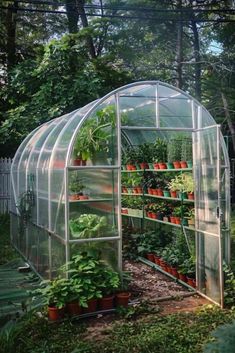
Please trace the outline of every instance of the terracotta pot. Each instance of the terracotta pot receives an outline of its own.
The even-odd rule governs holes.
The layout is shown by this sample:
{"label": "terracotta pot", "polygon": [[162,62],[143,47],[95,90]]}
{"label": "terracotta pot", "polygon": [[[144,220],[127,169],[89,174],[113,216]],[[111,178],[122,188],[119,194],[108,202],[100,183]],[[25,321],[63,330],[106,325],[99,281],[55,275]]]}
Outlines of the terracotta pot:
{"label": "terracotta pot", "polygon": [[126,208],[122,208],[121,211],[122,214],[128,214],[128,209]]}
{"label": "terracotta pot", "polygon": [[159,163],[159,169],[167,169],[167,164],[165,163]]}
{"label": "terracotta pot", "polygon": [[158,195],[157,190],[158,189],[152,189],[152,191],[153,195],[157,196]]}
{"label": "terracotta pot", "polygon": [[149,213],[151,219],[152,217],[153,219],[154,213],[150,211]]}
{"label": "terracotta pot", "polygon": [[79,200],[86,200],[90,198],[86,195],[79,195]]}
{"label": "terracotta pot", "polygon": [[99,302],[99,309],[102,310],[110,310],[114,308],[114,295],[109,295],[111,296],[106,296],[100,299],[99,298],[98,304]]}
{"label": "terracotta pot", "polygon": [[137,187],[138,193],[138,194],[142,194],[143,192],[143,191],[142,187]]}
{"label": "terracotta pot", "polygon": [[160,189],[156,189],[158,190],[157,193],[158,191],[158,196],[164,196],[163,191]]}
{"label": "terracotta pot", "polygon": [[144,162],[143,162],[141,163],[140,164],[140,169],[149,169],[149,167],[148,163]]}
{"label": "terracotta pot", "polygon": [[131,164],[127,164],[126,167],[127,170],[136,170],[136,166]]}
{"label": "terracotta pot", "polygon": [[69,315],[69,316],[73,316],[81,314],[81,309],[79,305],[79,303],[74,301],[75,302],[66,303],[66,310]]}
{"label": "terracotta pot", "polygon": [[189,200],[194,200],[194,193],[188,193],[187,195]]}
{"label": "terracotta pot", "polygon": [[57,321],[60,320],[64,317],[65,309],[64,307],[60,308],[60,309],[54,306],[48,306],[48,316],[49,320],[53,321]]}
{"label": "terracotta pot", "polygon": [[174,169],[180,169],[181,167],[180,161],[174,161],[173,163]]}
{"label": "terracotta pot", "polygon": [[181,223],[181,218],[179,217],[173,217],[175,218],[175,222],[173,223],[180,225]]}
{"label": "terracotta pot", "polygon": [[148,211],[147,213],[147,217],[151,218],[151,212]]}
{"label": "terracotta pot", "polygon": [[196,288],[196,280],[193,278],[191,278],[187,276],[187,281],[188,285],[189,285],[194,288]]}
{"label": "terracotta pot", "polygon": [[73,195],[69,195],[69,200],[73,201],[78,200],[79,200],[79,195],[77,194],[71,194]]}
{"label": "terracotta pot", "polygon": [[153,166],[154,164],[154,169],[161,169],[159,167],[159,163],[154,163]]}
{"label": "terracotta pot", "polygon": [[146,257],[149,261],[154,262],[154,254],[153,253],[149,253],[145,255],[147,256]]}
{"label": "terracotta pot", "polygon": [[172,274],[171,269],[171,265],[170,267],[167,263],[166,268],[166,272],[170,273],[171,274]]}
{"label": "terracotta pot", "polygon": [[136,194],[140,193],[138,192],[138,188],[136,187],[133,188],[133,193]]}
{"label": "terracotta pot", "polygon": [[185,282],[186,284],[187,282],[187,278],[185,274],[179,273],[179,278],[180,280]]}
{"label": "terracotta pot", "polygon": [[177,270],[177,268],[173,267],[171,267],[171,274],[178,279],[179,278],[179,274]]}
{"label": "terracotta pot", "polygon": [[172,198],[177,198],[177,191],[170,191],[170,194]]}
{"label": "terracotta pot", "polygon": [[187,168],[188,166],[186,161],[180,161],[180,164],[181,168]]}
{"label": "terracotta pot", "polygon": [[160,266],[160,256],[158,256],[154,254],[154,262],[158,265]]}
{"label": "terracotta pot", "polygon": [[153,212],[152,214],[152,218],[155,219],[157,219],[157,214]]}
{"label": "terracotta pot", "polygon": [[73,165],[76,166],[85,166],[87,161],[85,160],[83,160],[78,158],[73,160]]}
{"label": "terracotta pot", "polygon": [[126,187],[122,187],[122,192],[124,193],[128,193],[128,191]]}
{"label": "terracotta pot", "polygon": [[87,303],[88,307],[87,308],[83,308],[82,311],[84,313],[91,313],[97,311],[97,299],[90,299],[90,301],[89,299]]}
{"label": "terracotta pot", "polygon": [[176,224],[175,217],[174,216],[170,216],[170,222]]}
{"label": "terracotta pot", "polygon": [[152,189],[150,188],[146,189],[148,190],[148,194],[152,195]]}
{"label": "terracotta pot", "polygon": [[118,306],[128,307],[129,297],[130,299],[131,294],[128,292],[120,292],[122,293],[117,293],[115,297],[115,304],[118,308]]}

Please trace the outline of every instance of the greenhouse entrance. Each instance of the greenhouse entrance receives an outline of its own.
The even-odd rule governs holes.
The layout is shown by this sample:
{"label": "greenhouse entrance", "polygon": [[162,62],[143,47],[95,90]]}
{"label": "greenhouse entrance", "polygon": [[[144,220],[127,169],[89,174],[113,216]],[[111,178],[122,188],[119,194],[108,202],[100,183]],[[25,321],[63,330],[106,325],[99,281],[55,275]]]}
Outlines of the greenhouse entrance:
{"label": "greenhouse entrance", "polygon": [[230,245],[229,238],[229,163],[226,148],[219,127],[207,111],[194,99],[180,90],[158,81],[133,83],[116,90],[101,99],[71,113],[46,123],[32,132],[23,142],[16,153],[11,169],[12,191],[11,214],[11,234],[13,244],[43,278],[53,278],[59,273],[59,269],[77,253],[84,252],[97,255],[113,268],[121,270],[123,253],[139,259],[144,259],[181,284],[185,283],[216,303],[223,305],[223,261],[229,262]]}

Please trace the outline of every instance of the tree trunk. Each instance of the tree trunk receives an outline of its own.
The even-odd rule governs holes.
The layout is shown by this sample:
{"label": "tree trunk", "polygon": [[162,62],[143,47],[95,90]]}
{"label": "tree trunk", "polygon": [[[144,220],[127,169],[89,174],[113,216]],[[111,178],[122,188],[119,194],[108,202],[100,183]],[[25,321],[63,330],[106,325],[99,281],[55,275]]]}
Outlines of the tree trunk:
{"label": "tree trunk", "polygon": [[196,22],[194,20],[190,23],[192,24],[193,38],[194,60],[195,58],[195,96],[200,102],[201,98],[201,65],[200,60],[201,62],[200,49],[199,36]]}
{"label": "tree trunk", "polygon": [[228,102],[226,97],[224,93],[222,92],[221,91],[221,96],[226,119],[227,119],[228,126],[231,134],[233,148],[234,154],[235,152],[235,126],[232,120],[232,117],[231,117],[228,105]]}
{"label": "tree trunk", "polygon": [[18,4],[15,0],[12,5],[9,5],[7,10],[6,17],[6,23],[7,41],[6,45],[7,59],[7,69],[8,73],[14,66],[16,62],[16,19]]}
{"label": "tree trunk", "polygon": [[78,22],[79,16],[76,4],[76,0],[66,0],[66,8],[68,21],[68,25],[69,33],[77,33],[78,31]]}
{"label": "tree trunk", "polygon": [[[182,76],[182,67],[183,53],[182,42],[183,30],[183,26],[181,21],[180,20],[177,24],[177,29],[176,48],[176,87],[181,88],[182,88],[183,81]],[[177,8],[181,9],[182,5],[182,0],[178,0],[177,4]]]}
{"label": "tree trunk", "polygon": [[[83,27],[85,28],[89,27],[89,26],[87,18],[84,7],[85,1],[86,0],[77,0],[77,5],[78,13],[80,16],[82,24]],[[87,43],[89,51],[91,58],[96,58],[95,46],[94,45],[92,37],[89,34],[87,38]]]}

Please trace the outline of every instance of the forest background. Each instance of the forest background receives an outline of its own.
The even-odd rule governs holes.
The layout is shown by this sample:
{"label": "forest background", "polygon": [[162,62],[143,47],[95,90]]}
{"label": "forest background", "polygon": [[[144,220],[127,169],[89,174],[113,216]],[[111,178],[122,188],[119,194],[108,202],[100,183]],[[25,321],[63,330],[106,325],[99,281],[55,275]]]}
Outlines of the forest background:
{"label": "forest background", "polygon": [[235,6],[233,0],[163,0],[50,0],[0,0],[0,141],[1,157],[12,157],[20,143],[28,133],[38,126],[47,121],[78,108],[122,85],[139,80],[160,80],[176,86],[186,91],[202,103],[221,126],[223,134],[228,136],[230,157],[235,156]]}

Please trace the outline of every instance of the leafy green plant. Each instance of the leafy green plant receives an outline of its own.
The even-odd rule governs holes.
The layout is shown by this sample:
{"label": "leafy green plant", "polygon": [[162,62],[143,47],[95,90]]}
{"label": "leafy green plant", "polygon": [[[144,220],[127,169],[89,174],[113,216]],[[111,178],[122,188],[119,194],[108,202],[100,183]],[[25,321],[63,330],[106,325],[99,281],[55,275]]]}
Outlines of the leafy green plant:
{"label": "leafy green plant", "polygon": [[167,142],[167,158],[168,162],[179,161],[181,160],[181,158],[182,144],[183,136],[180,135],[176,137],[171,139]]}
{"label": "leafy green plant", "polygon": [[138,147],[137,154],[137,161],[140,162],[150,162],[152,161],[154,152],[155,152],[155,148],[154,144],[150,143],[144,143]]}
{"label": "leafy green plant", "polygon": [[50,280],[46,280],[42,281],[39,288],[35,290],[34,294],[38,294],[42,296],[42,300],[44,304],[50,306],[54,306],[58,308],[62,308],[65,304],[67,300],[68,294],[68,289],[71,284],[69,280],[62,278],[59,277],[51,281]]}
{"label": "leafy green plant", "polygon": [[224,294],[225,300],[224,298],[225,304],[232,306],[230,305],[235,305],[235,275],[231,268],[231,267],[224,263],[223,268],[225,275],[225,290]]}
{"label": "leafy green plant", "polygon": [[153,162],[166,162],[167,158],[167,141],[163,139],[159,138],[157,138],[154,144],[153,154],[152,158]]}
{"label": "leafy green plant", "polygon": [[73,172],[70,172],[69,177],[69,191],[75,193],[79,193],[83,190],[85,186],[83,185],[82,181],[77,172],[77,171]]}
{"label": "leafy green plant", "polygon": [[111,147],[112,129],[115,125],[115,106],[108,106],[96,112],[94,116],[86,121],[82,126],[79,132],[78,138],[75,142],[74,149],[73,153],[74,157],[80,157],[84,160],[92,159],[96,152],[109,152]]}
{"label": "leafy green plant", "polygon": [[103,232],[107,231],[108,221],[107,223],[107,218],[103,216],[101,217],[97,215],[93,214],[84,214],[79,217],[75,219],[70,220],[69,223],[70,229],[73,236],[73,237],[80,238],[93,238],[101,236]]}
{"label": "leafy green plant", "polygon": [[179,265],[179,269],[178,271],[183,274],[190,275],[194,276],[195,274],[195,260],[194,256],[190,256],[192,257],[185,259],[183,263]]}
{"label": "leafy green plant", "polygon": [[169,189],[173,191],[186,192],[190,193],[194,191],[194,183],[193,179],[192,174],[188,173],[183,173],[179,175],[176,175],[168,184]]}

